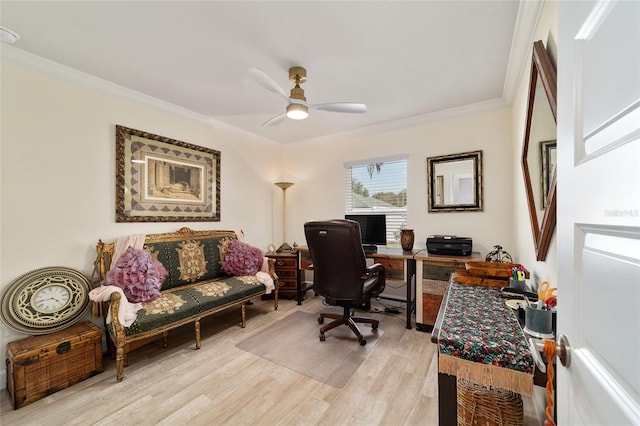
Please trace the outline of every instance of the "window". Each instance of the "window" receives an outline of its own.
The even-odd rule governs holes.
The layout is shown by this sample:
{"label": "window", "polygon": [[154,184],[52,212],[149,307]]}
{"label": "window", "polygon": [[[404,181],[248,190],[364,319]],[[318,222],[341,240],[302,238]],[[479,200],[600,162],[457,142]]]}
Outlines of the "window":
{"label": "window", "polygon": [[346,214],[354,214],[373,213],[386,215],[387,237],[387,246],[400,246],[400,230],[406,226],[407,187],[407,161],[405,157],[391,158],[363,160],[345,163],[346,173]]}

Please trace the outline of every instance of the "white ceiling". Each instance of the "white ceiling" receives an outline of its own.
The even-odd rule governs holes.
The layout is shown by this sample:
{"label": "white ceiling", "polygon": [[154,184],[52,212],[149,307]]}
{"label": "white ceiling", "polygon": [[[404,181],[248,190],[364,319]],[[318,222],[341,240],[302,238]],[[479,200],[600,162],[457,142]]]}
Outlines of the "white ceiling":
{"label": "white ceiling", "polygon": [[[418,123],[446,115],[510,102],[510,88],[521,73],[525,56],[517,54],[524,49],[529,56],[531,40],[524,38],[520,44],[516,27],[522,25],[522,9],[527,2],[509,1],[123,1],[4,1],[0,2],[0,24],[18,33],[20,38],[15,47],[146,95],[178,106],[262,138],[286,143]],[[307,68],[308,80],[303,86],[309,103],[344,102],[364,102],[368,108],[367,114],[349,114],[312,110],[308,119],[301,121],[287,120],[277,126],[260,126],[268,119],[283,112],[287,102],[281,97],[261,87],[245,75],[250,67],[259,67],[289,93],[288,68],[295,65]]]}

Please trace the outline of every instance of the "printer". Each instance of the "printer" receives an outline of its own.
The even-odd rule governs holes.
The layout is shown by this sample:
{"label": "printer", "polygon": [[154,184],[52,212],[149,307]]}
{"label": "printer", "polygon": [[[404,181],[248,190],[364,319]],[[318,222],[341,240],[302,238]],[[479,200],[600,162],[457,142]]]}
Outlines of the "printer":
{"label": "printer", "polygon": [[472,250],[472,239],[467,237],[459,237],[451,235],[432,235],[427,237],[426,245],[428,253],[433,254],[463,256],[467,256],[471,254]]}

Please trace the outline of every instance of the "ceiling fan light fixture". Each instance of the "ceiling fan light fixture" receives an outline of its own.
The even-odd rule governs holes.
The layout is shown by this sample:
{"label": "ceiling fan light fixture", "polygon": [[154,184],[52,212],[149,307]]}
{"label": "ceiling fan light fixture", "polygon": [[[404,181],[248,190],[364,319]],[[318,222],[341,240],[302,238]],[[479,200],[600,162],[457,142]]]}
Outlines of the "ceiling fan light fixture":
{"label": "ceiling fan light fixture", "polygon": [[280,95],[286,100],[287,104],[285,114],[279,114],[263,123],[262,126],[269,126],[276,125],[282,122],[286,119],[303,120],[307,118],[309,114],[309,109],[333,112],[346,113],[365,113],[367,109],[366,105],[362,103],[344,102],[335,102],[316,104],[311,104],[307,103],[304,90],[299,86],[307,80],[307,71],[302,67],[296,66],[289,69],[289,79],[294,85],[288,97],[286,93],[274,80],[261,70],[257,68],[252,68],[248,71],[247,75],[268,90]]}
{"label": "ceiling fan light fixture", "polygon": [[305,105],[294,103],[292,103],[287,106],[286,110],[286,114],[289,119],[300,120],[308,118],[308,107]]}
{"label": "ceiling fan light fixture", "polygon": [[5,43],[12,44],[16,42],[20,39],[20,36],[14,31],[8,28],[1,26],[0,27],[0,41]]}

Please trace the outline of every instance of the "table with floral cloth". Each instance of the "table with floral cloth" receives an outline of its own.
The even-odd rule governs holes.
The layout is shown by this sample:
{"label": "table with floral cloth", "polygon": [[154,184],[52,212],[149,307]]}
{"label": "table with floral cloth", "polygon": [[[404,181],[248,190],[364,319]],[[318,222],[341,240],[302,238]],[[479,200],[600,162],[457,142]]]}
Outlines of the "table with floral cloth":
{"label": "table with floral cloth", "polygon": [[439,356],[439,372],[470,380],[482,385],[498,387],[522,394],[532,395],[533,387],[534,362],[523,331],[518,321],[516,312],[506,306],[498,288],[461,284],[451,280],[449,286],[438,336]]}

